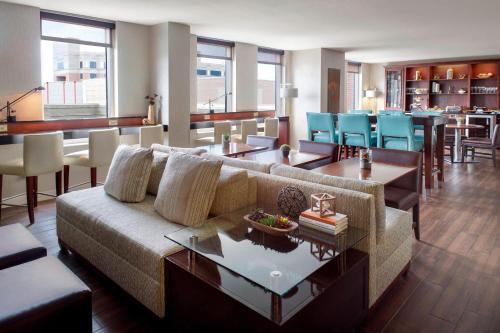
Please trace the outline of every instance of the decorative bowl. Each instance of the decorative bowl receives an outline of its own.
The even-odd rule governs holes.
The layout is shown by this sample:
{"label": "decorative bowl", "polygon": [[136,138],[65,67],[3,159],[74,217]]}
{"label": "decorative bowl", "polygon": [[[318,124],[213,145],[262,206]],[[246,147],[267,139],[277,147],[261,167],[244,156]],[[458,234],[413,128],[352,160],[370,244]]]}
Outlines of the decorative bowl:
{"label": "decorative bowl", "polygon": [[[285,229],[279,228],[270,227],[253,220],[250,218],[251,214],[248,214],[244,216],[244,218],[253,228],[273,236],[285,236],[287,235],[298,227],[298,223],[291,221],[289,221],[290,227]],[[268,214],[264,214],[268,216],[272,216],[274,215]]]}
{"label": "decorative bowl", "polygon": [[477,78],[484,79],[485,79],[489,78],[493,76],[493,73],[479,73],[478,75],[477,73]]}

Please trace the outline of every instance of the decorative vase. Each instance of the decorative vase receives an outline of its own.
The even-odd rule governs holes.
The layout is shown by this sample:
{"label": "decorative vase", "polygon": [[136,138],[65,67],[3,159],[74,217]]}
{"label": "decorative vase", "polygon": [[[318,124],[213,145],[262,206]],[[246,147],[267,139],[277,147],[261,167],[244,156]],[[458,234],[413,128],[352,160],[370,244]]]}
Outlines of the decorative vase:
{"label": "decorative vase", "polygon": [[360,164],[360,168],[370,170],[371,168],[372,160],[371,155],[371,151],[368,149],[360,149],[360,160],[359,158]]}
{"label": "decorative vase", "polygon": [[415,73],[415,80],[421,80],[421,72],[417,70]]}
{"label": "decorative vase", "polygon": [[153,104],[149,104],[148,111],[148,116],[147,121],[148,119],[148,124],[153,125],[157,124],[156,123],[156,114],[155,105]]}
{"label": "decorative vase", "polygon": [[450,68],[448,70],[447,68],[446,75],[446,79],[448,80],[452,80],[453,78],[453,70],[454,69]]}
{"label": "decorative vase", "polygon": [[224,134],[222,136],[222,145],[223,149],[229,149],[230,143],[230,138],[226,138]]}

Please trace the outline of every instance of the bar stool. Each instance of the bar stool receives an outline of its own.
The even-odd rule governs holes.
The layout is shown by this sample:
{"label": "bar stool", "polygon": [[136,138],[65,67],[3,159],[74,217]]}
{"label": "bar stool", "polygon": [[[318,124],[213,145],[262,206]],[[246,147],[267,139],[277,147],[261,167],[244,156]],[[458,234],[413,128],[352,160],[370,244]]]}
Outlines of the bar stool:
{"label": "bar stool", "polygon": [[307,119],[308,133],[308,139],[309,141],[334,143],[338,142],[338,139],[335,127],[335,123],[333,114],[327,113],[307,112],[306,115]]}
{"label": "bar stool", "polygon": [[139,143],[141,147],[146,148],[150,148],[152,144],[164,144],[164,137],[163,126],[162,124],[154,126],[144,126],[140,128],[139,139]]}
{"label": "bar stool", "polygon": [[[113,155],[119,144],[119,132],[118,128],[111,128],[113,129],[95,130],[89,131],[89,149],[68,154],[64,156],[64,193],[67,193],[69,188],[69,176],[70,166],[81,166],[90,168],[90,179],[91,187],[97,187],[97,167],[107,166],[110,165]],[[74,186],[79,186],[88,183],[87,182],[80,184]]]}
{"label": "bar stool", "polygon": [[0,218],[1,216],[1,206],[20,206],[12,204],[6,204],[2,202],[2,191],[3,175],[21,176],[26,178],[26,187],[27,205],[30,224],[34,224],[34,209],[37,205],[37,195],[40,194],[50,196],[54,196],[44,193],[38,193],[38,176],[50,173],[55,173],[56,195],[61,195],[61,183],[63,164],[63,132],[53,132],[55,133],[32,134],[24,136],[23,149],[23,158],[21,159],[6,161],[0,161]]}
{"label": "bar stool", "polygon": [[407,115],[395,116],[382,115],[377,117],[377,132],[378,136],[377,143],[377,148],[385,148],[412,151],[423,151],[423,142],[419,137],[415,135],[412,117]]}
{"label": "bar stool", "polygon": [[279,123],[279,119],[277,118],[265,118],[264,121],[264,131],[263,135],[265,136],[272,137],[279,137],[279,129],[278,131]]}
{"label": "bar stool", "polygon": [[253,119],[248,119],[250,120],[242,120],[241,123],[241,134],[232,135],[235,142],[244,143],[246,143],[247,137],[249,135],[257,135],[257,120]]}

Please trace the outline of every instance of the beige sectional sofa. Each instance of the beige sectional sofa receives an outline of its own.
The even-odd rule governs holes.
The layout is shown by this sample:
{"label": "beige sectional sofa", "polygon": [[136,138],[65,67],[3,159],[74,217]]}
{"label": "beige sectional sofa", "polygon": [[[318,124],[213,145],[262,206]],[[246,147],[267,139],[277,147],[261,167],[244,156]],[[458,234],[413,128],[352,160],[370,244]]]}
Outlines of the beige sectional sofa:
{"label": "beige sectional sofa", "polygon": [[[78,253],[153,312],[160,317],[165,316],[164,258],[180,250],[179,246],[164,238],[165,235],[185,227],[168,221],[156,213],[153,207],[155,197],[148,194],[143,202],[131,204],[118,201],[107,195],[101,187],[63,194],[57,200],[57,233],[62,245]],[[411,218],[409,213],[385,207],[382,184],[320,175],[307,171],[279,165],[262,165],[255,162],[205,155],[209,159],[222,159],[226,174],[234,170],[247,170],[247,196],[227,184],[227,178],[222,176],[214,202],[228,202],[217,195],[233,198],[236,202],[210,210],[219,213],[252,204],[275,212],[277,194],[284,185],[292,185],[301,189],[306,196],[319,192],[326,192],[337,196],[337,211],[349,215],[349,224],[368,230],[368,237],[360,248],[369,253],[370,262],[369,293],[370,306],[374,303],[410,261],[413,236]],[[242,183],[241,174],[237,178],[239,188]]]}

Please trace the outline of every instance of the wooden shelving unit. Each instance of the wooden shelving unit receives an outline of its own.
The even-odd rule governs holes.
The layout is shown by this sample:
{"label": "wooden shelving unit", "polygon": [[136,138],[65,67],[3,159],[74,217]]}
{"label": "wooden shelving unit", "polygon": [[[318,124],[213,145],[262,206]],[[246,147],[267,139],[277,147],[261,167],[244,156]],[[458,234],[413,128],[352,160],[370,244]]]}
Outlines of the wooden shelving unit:
{"label": "wooden shelving unit", "polygon": [[[417,101],[421,104],[422,109],[430,109],[437,105],[442,109],[454,105],[460,106],[465,110],[471,109],[475,106],[496,109],[500,108],[500,59],[486,60],[416,64],[393,66],[386,67],[386,78],[388,73],[399,70],[401,74],[401,89],[386,90],[386,97],[393,101],[401,98],[401,109],[410,110],[411,105]],[[473,87],[487,88],[496,88],[496,92],[479,92]],[[482,79],[476,76],[481,73],[493,73],[492,77]],[[437,93],[432,90],[434,82],[439,84],[441,93]],[[447,72],[450,67],[453,71],[453,79],[447,79]],[[462,94],[457,92],[463,88],[466,92]],[[399,98],[393,94],[402,92]],[[420,89],[420,93],[415,93],[414,89]],[[465,78],[458,77],[465,74]],[[420,74],[417,79],[417,70]]]}

